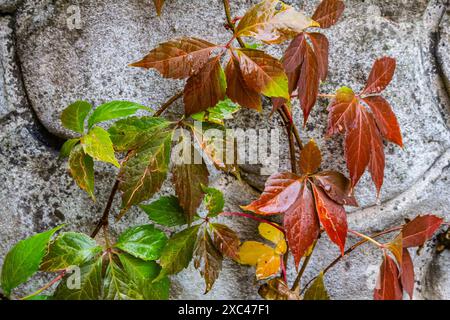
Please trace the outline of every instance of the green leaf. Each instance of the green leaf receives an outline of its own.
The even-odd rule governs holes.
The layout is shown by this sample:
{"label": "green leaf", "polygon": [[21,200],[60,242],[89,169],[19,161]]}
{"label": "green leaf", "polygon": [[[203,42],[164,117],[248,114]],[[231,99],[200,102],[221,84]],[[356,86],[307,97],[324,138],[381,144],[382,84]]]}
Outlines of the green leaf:
{"label": "green leaf", "polygon": [[175,191],[178,197],[179,202],[185,213],[187,218],[188,224],[192,222],[195,216],[204,196],[201,185],[204,184],[208,184],[209,174],[208,169],[202,160],[202,164],[187,164],[175,165],[173,168],[173,179]]}
{"label": "green leaf", "polygon": [[51,238],[62,226],[60,226],[46,232],[35,235],[19,242],[9,251],[5,258],[2,269],[1,276],[1,286],[8,297],[12,290],[29,279],[33,274],[37,272],[43,258],[47,251],[49,242]]}
{"label": "green leaf", "polygon": [[76,145],[70,154],[69,161],[68,163],[71,175],[77,184],[81,189],[86,191],[91,197],[95,202],[94,187],[94,161],[90,156],[85,153],[81,145]]}
{"label": "green leaf", "polygon": [[161,256],[161,252],[167,242],[167,237],[163,232],[152,225],[144,225],[131,228],[127,230],[119,237],[118,241],[114,246],[136,257],[146,261],[157,260]]}
{"label": "green leaf", "polygon": [[143,110],[152,111],[152,109],[133,102],[125,101],[112,101],[107,103],[103,104],[96,108],[88,120],[88,128],[90,129],[94,125],[101,122],[133,115],[139,110]]}
{"label": "green leaf", "polygon": [[59,157],[60,159],[69,157],[70,154],[73,148],[79,143],[80,139],[78,138],[74,139],[70,139],[65,142],[61,148],[60,154]]}
{"label": "green leaf", "polygon": [[197,235],[199,228],[199,224],[188,228],[176,234],[171,238],[169,240],[161,255],[160,262],[162,269],[161,273],[156,280],[159,280],[165,276],[178,273],[188,266],[192,259],[197,237]]}
{"label": "green leaf", "polygon": [[224,120],[228,120],[233,118],[233,114],[239,110],[240,106],[234,103],[230,99],[226,99],[221,101],[215,106],[206,110],[207,111],[200,112],[193,115],[192,116],[193,119],[198,121],[205,122],[209,122],[221,125],[224,125]]}
{"label": "green leaf", "polygon": [[131,281],[130,287],[132,287],[134,291],[139,293],[145,300],[167,300],[169,297],[170,282],[168,277],[164,277],[160,280],[156,282],[152,281],[159,275],[161,268],[156,262],[152,261],[147,262],[136,258],[126,254],[119,254],[118,256],[126,273]]}
{"label": "green leaf", "polygon": [[200,273],[204,279],[206,285],[205,294],[209,292],[212,288],[214,284],[217,279],[222,268],[223,257],[221,253],[217,250],[208,232],[205,230],[202,236],[198,239],[195,250],[195,254],[194,265],[196,269],[200,269]]}
{"label": "green leaf", "polygon": [[223,207],[224,209],[225,202],[223,194],[220,190],[202,185],[202,189],[205,194],[204,202],[208,211],[208,216],[213,217],[223,212]]}
{"label": "green leaf", "polygon": [[72,266],[79,266],[84,264],[98,255],[102,252],[102,248],[98,246],[94,239],[91,238],[84,234],[72,232],[61,233],[50,245],[48,253],[44,258],[41,266],[41,270],[46,271],[57,271],[66,269]]}
{"label": "green leaf", "polygon": [[151,198],[160,188],[165,179],[166,179],[170,157],[173,130],[169,128],[165,128],[164,130],[153,132],[148,140],[143,145],[130,155],[129,159],[125,161],[120,172],[121,182],[118,189],[122,192],[122,209],[118,218],[119,219],[133,206]]}
{"label": "green leaf", "polygon": [[116,151],[123,152],[136,149],[148,140],[150,136],[153,132],[160,131],[167,127],[172,123],[163,118],[153,117],[131,117],[118,121],[110,127],[108,131],[110,135],[111,140]]}
{"label": "green leaf", "polygon": [[98,127],[94,127],[86,135],[81,138],[81,143],[85,152],[95,159],[99,161],[110,163],[117,167],[121,167],[115,157],[113,146],[108,132],[102,128]]}
{"label": "green leaf", "polygon": [[158,224],[169,227],[180,226],[187,224],[187,221],[184,214],[183,210],[179,204],[177,197],[173,196],[165,196],[167,197],[162,197],[155,201],[147,205],[140,205],[140,208],[148,215],[149,219],[153,221]]}
{"label": "green leaf", "polygon": [[102,290],[102,257],[91,261],[80,268],[79,279],[80,283],[76,283],[75,278],[77,278],[78,274],[69,274],[65,276],[56,289],[53,299],[56,300],[97,300],[101,298]]}
{"label": "green leaf", "polygon": [[83,134],[84,130],[84,122],[87,116],[92,109],[92,105],[87,102],[83,101],[77,101],[70,105],[62,112],[61,116],[61,120],[64,127],[70,130],[74,131],[78,133]]}
{"label": "green leaf", "polygon": [[125,271],[111,258],[107,268],[104,280],[103,291],[103,298],[106,300],[133,300],[135,299],[142,300],[142,296],[138,292],[134,291],[129,278]]}
{"label": "green leaf", "polygon": [[322,271],[319,275],[311,285],[306,291],[304,296],[304,300],[330,300],[330,298],[327,292],[324,282],[324,275]]}

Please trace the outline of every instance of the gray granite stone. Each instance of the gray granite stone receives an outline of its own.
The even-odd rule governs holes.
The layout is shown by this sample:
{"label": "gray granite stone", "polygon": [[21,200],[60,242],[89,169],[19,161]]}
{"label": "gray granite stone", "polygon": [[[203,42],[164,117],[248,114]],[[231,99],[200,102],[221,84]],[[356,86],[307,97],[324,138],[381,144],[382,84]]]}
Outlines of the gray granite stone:
{"label": "gray granite stone", "polygon": [[[223,9],[220,2],[167,0],[163,16],[157,17],[150,1],[79,1],[80,24],[76,26],[76,8],[68,1],[25,0],[14,18],[0,17],[0,178],[4,183],[0,195],[0,265],[6,251],[19,239],[64,222],[70,230],[88,232],[101,212],[115,173],[108,165],[96,165],[96,205],[78,189],[67,174],[65,162],[57,160],[58,139],[48,133],[65,138],[71,135],[59,125],[60,113],[68,103],[81,98],[98,104],[111,99],[129,99],[155,108],[183,86],[182,82],[163,79],[155,72],[128,68],[127,64],[140,58],[158,43],[178,36],[191,35],[219,43],[225,42],[229,36],[223,28]],[[331,43],[330,74],[327,83],[321,86],[321,93],[331,93],[343,84],[358,90],[362,88],[374,60],[383,55],[394,56],[399,64],[393,83],[384,93],[398,116],[405,142],[404,150],[386,143],[387,168],[382,195],[377,201],[370,177],[364,176],[356,191],[361,206],[348,215],[350,227],[367,234],[400,224],[407,218],[430,212],[450,218],[449,169],[450,165],[449,102],[444,80],[448,67],[447,51],[448,19],[444,0],[397,1],[377,0],[365,1],[349,0],[343,18],[336,26],[326,31]],[[203,284],[198,273],[191,267],[173,278],[172,298],[225,299],[258,298],[253,269],[226,262],[222,274],[213,290],[206,296],[202,295]],[[343,260],[325,278],[334,299],[371,299],[380,260],[380,253],[368,245]],[[450,299],[448,267],[449,261],[448,251],[436,256],[432,243],[414,257],[417,276],[416,299]],[[341,139],[324,139],[326,120],[326,101],[319,101],[302,135],[303,139],[315,138],[322,148],[325,167],[346,171]],[[228,210],[234,211],[257,196],[250,187],[214,171],[210,183],[224,191]],[[262,115],[244,109],[228,124],[232,127],[264,129],[279,126],[280,122],[276,116],[268,119],[269,106]],[[336,248],[323,236],[306,276],[311,278],[338,255]],[[239,218],[227,218],[243,239],[256,239],[255,224]],[[112,225],[114,235],[131,225],[147,222],[139,210],[133,210],[121,223]],[[261,186],[265,179],[258,177],[259,167],[245,166],[244,177],[253,186]],[[235,15],[242,15],[255,0],[232,1]],[[287,1],[311,13],[319,1]],[[282,148],[281,168],[288,169],[287,150]],[[280,48],[273,46],[267,49],[277,57],[283,52]],[[174,193],[168,181],[160,194]],[[295,120],[300,125],[301,114],[296,105]],[[38,286],[40,282],[24,287],[24,292]],[[295,271],[291,264],[289,274],[292,279]],[[179,102],[173,112],[177,113],[182,108]],[[120,206],[118,198],[114,204],[114,211]],[[282,130],[282,146],[287,144]],[[436,44],[436,33],[441,41]]]}

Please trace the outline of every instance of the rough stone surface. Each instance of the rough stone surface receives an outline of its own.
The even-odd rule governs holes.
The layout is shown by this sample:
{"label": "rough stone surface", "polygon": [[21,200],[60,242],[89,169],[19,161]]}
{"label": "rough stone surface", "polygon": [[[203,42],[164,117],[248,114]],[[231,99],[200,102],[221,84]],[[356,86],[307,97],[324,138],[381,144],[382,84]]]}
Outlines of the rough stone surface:
{"label": "rough stone surface", "polygon": [[450,50],[449,46],[450,40],[450,10],[447,10],[441,22],[439,30],[439,44],[437,54],[444,78],[447,90],[447,92],[450,92]]}
{"label": "rough stone surface", "polygon": [[17,8],[17,6],[23,1],[21,0],[0,0],[0,13],[10,13],[14,12]]}
{"label": "rough stone surface", "polygon": [[[224,43],[229,36],[223,28],[223,8],[219,2],[167,0],[163,16],[158,18],[150,1],[79,1],[81,23],[78,29],[70,29],[74,12],[71,1],[25,0],[13,17],[0,17],[0,180],[4,182],[0,195],[0,264],[5,253],[18,239],[64,222],[68,229],[89,232],[93,222],[100,214],[114,176],[114,170],[107,166],[96,165],[96,186],[97,204],[93,204],[83,192],[79,191],[66,172],[66,162],[57,160],[57,151],[60,141],[47,132],[66,139],[69,135],[59,124],[60,113],[68,103],[81,98],[98,104],[111,99],[127,99],[156,107],[182,87],[182,82],[163,79],[156,73],[129,68],[127,64],[140,58],[160,42],[179,36],[188,35],[204,38],[212,42]],[[405,142],[404,150],[386,143],[386,175],[381,197],[378,201],[369,176],[365,175],[356,191],[361,207],[348,214],[350,227],[361,232],[372,233],[400,224],[407,218],[430,212],[450,218],[450,151],[448,78],[449,72],[448,42],[449,18],[445,0],[367,1],[349,0],[344,15],[338,24],[325,32],[331,41],[330,73],[327,83],[321,86],[321,93],[331,93],[343,84],[359,91],[363,87],[374,60],[387,54],[398,59],[398,68],[394,80],[385,93],[398,116]],[[380,252],[368,245],[343,260],[325,278],[334,299],[371,299],[380,260]],[[257,298],[257,288],[253,270],[227,262],[215,288],[206,296],[201,295],[203,284],[198,273],[191,267],[173,278],[172,298],[208,299]],[[414,254],[417,276],[416,299],[450,299],[449,252],[436,256],[432,242],[418,254]],[[320,100],[302,134],[303,139],[314,138],[322,148],[325,167],[346,171],[341,139],[324,139],[327,102]],[[225,192],[228,210],[237,210],[256,196],[251,188],[215,171],[210,182]],[[276,116],[268,120],[268,108],[261,116],[243,109],[229,125],[233,127],[264,129],[280,126]],[[313,277],[338,255],[337,249],[323,237],[306,276]],[[227,219],[239,232],[243,239],[255,239],[255,225],[239,218]],[[130,225],[146,222],[145,217],[134,209],[122,223],[113,224],[115,234]],[[265,178],[257,177],[259,166],[245,166],[245,180],[253,186],[260,187]],[[235,0],[232,9],[236,16],[242,15],[255,0]],[[287,1],[311,14],[319,1]],[[281,129],[281,168],[288,169],[286,139]],[[274,55],[281,56],[281,48],[273,46],[267,49]],[[160,194],[172,193],[170,183],[166,183]],[[301,112],[295,111],[295,120],[301,126]],[[15,1],[0,1],[0,12],[4,12],[2,6]],[[22,289],[28,291],[40,283],[34,283]],[[295,278],[294,269],[291,264],[290,278]],[[174,113],[182,109],[179,102]]]}

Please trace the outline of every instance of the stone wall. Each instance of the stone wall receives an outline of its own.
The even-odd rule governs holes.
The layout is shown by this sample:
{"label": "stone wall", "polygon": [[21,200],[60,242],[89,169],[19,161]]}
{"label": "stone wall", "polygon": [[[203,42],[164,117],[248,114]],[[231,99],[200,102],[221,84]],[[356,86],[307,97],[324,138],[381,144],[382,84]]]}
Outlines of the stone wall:
{"label": "stone wall", "polygon": [[[167,0],[163,15],[158,18],[150,0],[22,0],[0,0],[0,202],[0,265],[6,252],[17,240],[62,223],[67,223],[67,229],[88,232],[101,212],[115,174],[114,169],[104,165],[96,165],[96,194],[98,202],[94,203],[78,188],[67,174],[66,163],[58,158],[58,149],[69,134],[59,125],[60,112],[71,102],[81,98],[98,104],[111,99],[132,100],[155,108],[183,86],[182,82],[163,79],[155,72],[129,68],[127,64],[140,58],[160,42],[182,35],[201,37],[215,43],[224,43],[229,36],[223,27],[224,17],[221,0]],[[325,31],[331,42],[330,73],[327,83],[320,88],[322,92],[332,92],[343,84],[358,90],[363,86],[372,64],[377,57],[387,55],[397,58],[398,68],[394,81],[385,94],[398,116],[405,142],[404,150],[386,143],[387,163],[385,181],[380,199],[376,199],[374,188],[368,176],[364,176],[356,191],[361,207],[349,213],[349,227],[367,233],[379,231],[422,213],[435,213],[450,219],[450,169],[449,92],[450,58],[449,54],[450,20],[447,0],[346,0],[346,11],[337,26]],[[202,279],[191,267],[173,278],[172,298],[231,299],[257,298],[253,270],[226,261],[224,269],[213,290],[206,296],[202,295]],[[348,257],[326,276],[332,297],[336,299],[371,299],[380,257],[376,250],[368,246]],[[416,298],[450,299],[450,251],[436,256],[431,244],[414,256],[417,276]],[[227,209],[235,210],[257,196],[253,187],[260,188],[265,178],[255,175],[255,167],[245,167],[245,181],[241,183],[218,172],[212,175],[210,183],[223,190],[227,201]],[[316,139],[323,149],[325,167],[345,171],[341,141],[324,139],[326,120],[326,101],[319,101],[302,136]],[[229,125],[233,127],[271,128],[280,125],[276,117],[268,118],[268,106],[262,116],[243,109]],[[306,276],[311,277],[338,255],[338,251],[323,238]],[[243,238],[253,237],[256,225],[237,218],[229,218],[226,222],[233,224]],[[145,216],[133,209],[125,220],[114,226],[114,232],[119,232],[128,226],[146,222]],[[239,17],[257,0],[233,0],[233,14]],[[311,14],[319,0],[304,1],[285,1]],[[81,24],[73,28],[70,20],[73,5],[80,9]],[[44,278],[23,287],[28,291],[39,286]],[[287,150],[281,150],[283,168],[287,168]],[[161,194],[173,193],[168,182],[162,189]],[[280,56],[282,51],[277,47],[269,47],[273,55]],[[171,113],[177,115],[182,107],[179,103]],[[296,107],[295,120],[300,123],[301,114]],[[291,278],[296,270],[289,268]]]}

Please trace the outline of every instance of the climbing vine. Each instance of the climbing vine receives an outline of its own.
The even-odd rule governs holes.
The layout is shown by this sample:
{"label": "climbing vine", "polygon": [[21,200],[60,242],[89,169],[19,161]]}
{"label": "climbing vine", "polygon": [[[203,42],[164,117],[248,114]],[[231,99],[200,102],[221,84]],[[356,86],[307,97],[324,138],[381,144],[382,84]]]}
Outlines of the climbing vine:
{"label": "climbing vine", "polygon": [[[390,104],[381,94],[393,78],[396,66],[395,58],[382,57],[374,62],[364,89],[359,94],[344,85],[332,93],[320,93],[320,83],[326,80],[328,72],[329,40],[320,31],[337,23],[345,8],[341,0],[323,0],[311,18],[278,0],[265,0],[249,9],[243,17],[233,18],[228,0],[222,0],[230,38],[227,43],[217,44],[191,37],[178,38],[160,44],[139,61],[132,63],[132,67],[157,70],[164,78],[186,79],[184,90],[175,94],[157,110],[128,101],[111,101],[95,108],[88,102],[78,101],[68,106],[61,115],[62,126],[73,132],[74,138],[67,140],[61,150],[61,158],[68,158],[69,171],[78,186],[95,201],[94,162],[105,162],[119,169],[102,217],[96,222],[90,235],[65,231],[63,225],[18,242],[5,257],[0,281],[4,299],[109,299],[169,299],[170,276],[185,270],[191,262],[205,280],[205,294],[213,289],[225,258],[243,265],[255,266],[256,279],[262,282],[258,293],[265,299],[286,300],[317,300],[330,299],[324,280],[328,271],[344,257],[368,242],[382,250],[383,258],[374,297],[379,300],[402,299],[405,293],[412,299],[414,290],[414,269],[409,249],[424,245],[444,224],[443,219],[430,214],[416,217],[402,225],[369,236],[348,228],[346,206],[359,206],[352,192],[364,173],[368,169],[379,194],[383,184],[385,163],[384,139],[403,147],[400,127]],[[242,208],[242,212],[225,212],[225,195],[208,184],[212,166],[240,179],[239,170],[234,151],[236,146],[226,141],[226,121],[242,107],[260,112],[267,98],[271,99],[273,112],[278,114],[288,135],[291,169],[270,176],[260,197]],[[339,172],[321,170],[322,158],[319,146],[311,139],[306,145],[292,116],[293,101],[298,98],[305,124],[319,97],[329,99],[327,136],[344,134],[345,158],[350,178]],[[310,282],[301,281],[318,241],[329,241],[337,246],[341,254]],[[123,204],[115,215],[116,224],[133,207],[137,207],[150,218],[148,224],[131,227],[114,239],[109,229],[113,201],[119,193]],[[269,244],[259,241],[241,241],[237,232],[222,222],[231,216],[239,216],[259,222],[258,231]],[[15,289],[39,271],[53,274],[54,278],[42,288],[24,297],[15,295]],[[277,45],[287,41],[291,42],[280,61],[259,48],[263,45]],[[163,117],[164,112],[181,98],[184,106],[184,116],[174,121]],[[175,194],[154,199],[170,173]],[[297,271],[296,279],[288,279],[286,269],[291,255]],[[346,246],[349,235],[361,239],[351,247]],[[283,224],[277,224],[268,218],[283,215]],[[392,240],[382,243],[378,238],[396,233]],[[157,11],[161,13],[164,1],[154,1]],[[207,135],[210,128],[223,135]]]}

